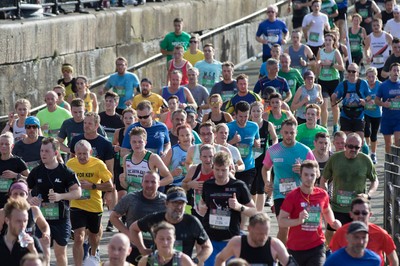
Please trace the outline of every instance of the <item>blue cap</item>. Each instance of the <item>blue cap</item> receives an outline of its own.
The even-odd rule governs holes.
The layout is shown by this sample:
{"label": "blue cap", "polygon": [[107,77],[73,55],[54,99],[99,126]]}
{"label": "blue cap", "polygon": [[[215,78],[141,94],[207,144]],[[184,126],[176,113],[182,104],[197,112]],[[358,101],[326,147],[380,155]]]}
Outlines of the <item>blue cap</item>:
{"label": "blue cap", "polygon": [[40,122],[38,118],[33,116],[30,116],[26,118],[25,122],[25,126],[28,125],[38,125],[36,126],[40,127]]}
{"label": "blue cap", "polygon": [[172,192],[167,194],[167,201],[173,202],[178,201],[183,201],[187,203],[188,203],[186,195],[183,191],[174,191]]}

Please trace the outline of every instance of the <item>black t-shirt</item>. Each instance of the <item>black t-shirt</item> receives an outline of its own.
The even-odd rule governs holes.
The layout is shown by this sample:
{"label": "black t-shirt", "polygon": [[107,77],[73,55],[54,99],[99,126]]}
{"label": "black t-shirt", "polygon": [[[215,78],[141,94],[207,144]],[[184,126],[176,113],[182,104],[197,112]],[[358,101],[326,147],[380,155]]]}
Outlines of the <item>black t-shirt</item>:
{"label": "black t-shirt", "polygon": [[394,17],[393,12],[389,13],[388,14],[386,10],[382,10],[381,13],[382,19],[382,23],[383,27],[384,27],[388,20],[392,19]]}
{"label": "black t-shirt", "polygon": [[[0,158],[0,175],[6,170],[10,170],[16,173],[20,173],[26,170],[27,170],[27,166],[23,160],[19,157],[13,157],[6,160],[1,160]],[[7,197],[9,187],[14,179],[6,179],[0,178],[0,208],[3,208],[5,204],[7,201],[8,195]]]}
{"label": "black t-shirt", "polygon": [[124,123],[122,121],[122,117],[121,115],[117,113],[113,116],[108,116],[104,110],[103,112],[99,113],[100,119],[100,123],[105,129],[107,133],[108,128],[109,129],[113,129],[113,130],[124,127]]}
{"label": "black t-shirt", "polygon": [[[20,265],[20,261],[24,255],[25,255],[30,252],[27,248],[23,248],[21,247],[19,242],[17,240],[14,244],[11,253],[7,246],[4,240],[4,236],[0,236],[0,251],[1,265],[14,266],[18,266]],[[43,253],[43,250],[41,245],[37,237],[33,236],[32,236],[34,240],[34,244],[36,249],[38,253]]]}
{"label": "black t-shirt", "polygon": [[385,72],[389,72],[390,70],[390,68],[391,64],[396,63],[400,63],[400,57],[397,57],[393,54],[389,56],[386,61],[384,65],[383,69]]}
{"label": "black t-shirt", "polygon": [[59,79],[57,82],[57,84],[62,84],[66,89],[71,83],[71,90],[75,93],[77,92],[76,83],[76,78],[72,78],[72,80],[68,82],[65,82],[64,79]]}
{"label": "black t-shirt", "polygon": [[39,164],[40,164],[41,160],[40,153],[40,149],[42,144],[43,136],[39,136],[37,141],[31,144],[26,144],[21,140],[16,143],[15,144],[13,149],[12,154],[21,158],[27,165],[29,170],[30,169],[31,170]]}
{"label": "black t-shirt", "polygon": [[92,156],[97,158],[105,162],[106,161],[114,158],[114,150],[112,146],[111,142],[102,136],[99,135],[97,138],[93,139],[85,139],[84,134],[76,136],[75,136],[71,141],[69,145],[71,153],[75,153],[75,152],[74,148],[76,143],[80,140],[84,139],[88,141],[91,144],[93,152]]}
{"label": "black t-shirt", "polygon": [[[199,220],[195,217],[188,214],[184,214],[182,221],[174,225],[176,233],[175,249],[184,253],[191,257],[192,257],[193,248],[195,243],[202,245],[208,240],[208,236],[202,225]],[[138,220],[138,225],[139,229],[143,232],[150,232],[151,227],[156,224],[160,223],[161,221],[165,221],[165,212],[160,212],[148,215],[142,219]]]}
{"label": "black t-shirt", "polygon": [[[44,164],[40,164],[40,165],[33,169],[30,173],[27,179],[29,189],[32,189],[32,196],[36,196],[40,195],[43,200],[41,209],[43,213],[43,209],[49,202],[48,195],[50,189],[53,189],[55,193],[64,193],[68,192],[70,187],[76,184],[80,185],[75,173],[73,171],[63,164],[59,164],[55,169],[47,169]],[[59,219],[53,218],[50,220],[53,221],[60,220],[69,218],[69,201],[65,200],[58,202],[59,214]],[[46,220],[50,221],[49,220],[45,214]]]}
{"label": "black t-shirt", "polygon": [[[63,122],[59,132],[58,137],[62,139],[67,139],[68,144],[69,143],[73,137],[80,135],[84,133],[83,122],[84,121],[79,122],[75,122],[73,118],[69,118]],[[97,130],[98,134],[105,137],[107,135],[106,134],[103,127],[99,126]]]}
{"label": "black t-shirt", "polygon": [[233,198],[233,193],[236,193],[236,197],[239,203],[245,205],[251,201],[251,195],[245,183],[239,180],[233,179],[230,178],[227,184],[220,186],[215,183],[215,179],[211,179],[204,182],[203,187],[202,198],[207,206],[208,208],[206,215],[204,216],[203,223],[207,233],[210,237],[211,240],[218,241],[228,240],[235,236],[240,234],[241,213],[239,211],[235,211],[229,208],[229,198]]}
{"label": "black t-shirt", "polygon": [[266,151],[268,147],[269,135],[268,127],[269,123],[267,121],[263,120],[263,124],[262,125],[259,129],[260,141],[261,146],[260,144],[261,149],[263,152],[260,156],[255,159],[255,164],[257,169],[262,167],[262,162],[265,156]]}

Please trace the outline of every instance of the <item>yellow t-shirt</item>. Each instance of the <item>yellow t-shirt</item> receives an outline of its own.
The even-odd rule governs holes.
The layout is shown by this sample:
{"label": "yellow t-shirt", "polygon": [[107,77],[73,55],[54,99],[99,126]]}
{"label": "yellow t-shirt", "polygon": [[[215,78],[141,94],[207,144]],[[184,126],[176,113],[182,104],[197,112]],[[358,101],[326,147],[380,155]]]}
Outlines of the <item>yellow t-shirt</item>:
{"label": "yellow t-shirt", "polygon": [[194,66],[196,62],[200,61],[205,59],[203,51],[197,50],[196,54],[191,54],[189,49],[184,53],[183,58],[187,60]]}
{"label": "yellow t-shirt", "polygon": [[[105,163],[99,159],[92,157],[89,158],[89,162],[85,164],[80,164],[76,157],[69,160],[66,165],[75,172],[77,176],[80,181],[85,180],[95,184],[100,184],[101,181],[106,182],[111,180],[112,176],[111,172],[107,168]],[[82,189],[82,198],[75,200],[71,200],[70,206],[74,208],[78,208],[85,211],[98,213],[103,211],[102,191],[89,189],[91,190]]]}
{"label": "yellow t-shirt", "polygon": [[163,103],[163,99],[161,95],[155,93],[151,93],[151,95],[147,97],[143,97],[142,94],[135,95],[132,101],[132,105],[131,107],[136,110],[138,104],[143,101],[146,100],[151,102],[153,109],[153,111],[157,114],[161,113],[160,112],[160,108],[162,107]]}

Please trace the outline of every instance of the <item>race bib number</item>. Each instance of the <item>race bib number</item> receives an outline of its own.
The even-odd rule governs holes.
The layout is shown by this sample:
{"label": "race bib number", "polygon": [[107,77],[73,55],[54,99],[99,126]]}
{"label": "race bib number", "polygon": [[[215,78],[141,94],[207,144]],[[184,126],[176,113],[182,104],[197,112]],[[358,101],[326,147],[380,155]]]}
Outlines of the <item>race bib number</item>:
{"label": "race bib number", "polygon": [[279,192],[284,195],[285,195],[297,187],[297,185],[294,179],[292,178],[282,178],[284,179],[280,179],[279,188]]}
{"label": "race bib number", "polygon": [[383,56],[379,55],[378,56],[374,56],[373,59],[373,63],[378,64],[384,64],[385,62],[385,60]]}
{"label": "race bib number", "polygon": [[42,204],[40,208],[42,213],[46,220],[58,220],[59,218],[59,204],[57,203],[42,202]]}
{"label": "race bib number", "polygon": [[141,185],[142,181],[142,177],[134,176],[127,176],[126,179],[126,181],[129,187],[128,188],[128,192],[134,192],[138,191],[142,189]]}
{"label": "race bib number", "polygon": [[122,86],[114,86],[112,90],[112,91],[116,93],[121,97],[119,98],[123,98],[125,95],[125,88]]}
{"label": "race bib number", "polygon": [[336,198],[337,203],[342,206],[349,206],[351,203],[353,199],[353,192],[348,191],[338,190]]}
{"label": "race bib number", "polygon": [[320,206],[310,206],[306,208],[306,209],[308,213],[308,219],[306,219],[302,225],[302,230],[305,231],[317,231],[318,228],[320,223],[321,217],[321,210]]}
{"label": "race bib number", "polygon": [[90,198],[90,190],[84,189],[82,189],[82,193],[80,199],[81,200],[91,199]]}
{"label": "race bib number", "polygon": [[233,91],[222,91],[221,96],[223,102],[230,100],[235,94],[235,92]]}
{"label": "race bib number", "polygon": [[399,110],[400,108],[400,101],[394,100],[396,101],[391,101],[390,109],[395,110]]}
{"label": "race bib number", "polygon": [[332,73],[330,67],[323,67],[321,70],[321,76],[325,77],[325,78],[329,79],[333,78]]}
{"label": "race bib number", "polygon": [[314,32],[310,32],[309,36],[309,40],[313,42],[318,42],[319,40],[319,35],[321,34]]}
{"label": "race bib number", "polygon": [[237,143],[236,145],[242,158],[244,158],[248,156],[250,152],[250,148],[248,144],[241,143]]}
{"label": "race bib number", "polygon": [[8,179],[6,178],[0,177],[0,192],[8,192],[10,186],[13,181],[12,179]]}
{"label": "race bib number", "polygon": [[350,42],[350,46],[351,52],[356,52],[360,50],[361,48],[360,44],[358,43],[360,42]]}
{"label": "race bib number", "polygon": [[212,209],[214,210],[211,210],[209,218],[210,227],[216,229],[223,230],[227,230],[229,229],[230,221],[230,211],[224,210]]}
{"label": "race bib number", "polygon": [[376,104],[369,102],[368,101],[365,105],[365,110],[369,110],[372,111],[376,110],[377,106]]}

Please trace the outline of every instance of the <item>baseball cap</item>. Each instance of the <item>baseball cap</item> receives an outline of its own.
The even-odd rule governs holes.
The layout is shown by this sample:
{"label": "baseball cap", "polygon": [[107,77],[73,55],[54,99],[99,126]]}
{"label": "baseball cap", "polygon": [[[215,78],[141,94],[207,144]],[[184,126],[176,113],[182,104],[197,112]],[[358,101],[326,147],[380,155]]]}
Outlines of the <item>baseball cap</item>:
{"label": "baseball cap", "polygon": [[303,77],[303,78],[310,77],[315,77],[314,73],[312,72],[314,71],[308,70],[304,72]]}
{"label": "baseball cap", "polygon": [[193,113],[191,114],[197,114],[196,110],[191,106],[187,106],[184,110],[185,110],[187,114]]}
{"label": "baseball cap", "polygon": [[400,5],[395,5],[393,9],[393,12],[398,13],[400,13]]}
{"label": "baseball cap", "polygon": [[368,233],[368,227],[365,223],[358,221],[353,221],[349,226],[347,232],[349,234],[355,233],[358,232],[364,232]]}
{"label": "baseball cap", "polygon": [[30,116],[26,118],[25,122],[25,126],[28,125],[35,125],[39,127],[40,127],[40,122],[38,118],[33,116]]}
{"label": "baseball cap", "polygon": [[269,99],[269,95],[272,93],[276,92],[276,89],[275,88],[271,86],[268,86],[263,90],[262,95],[262,99],[267,100]]}
{"label": "baseball cap", "polygon": [[188,203],[186,195],[187,194],[182,191],[174,191],[167,194],[167,201],[173,202],[178,201],[183,201],[187,203]]}

